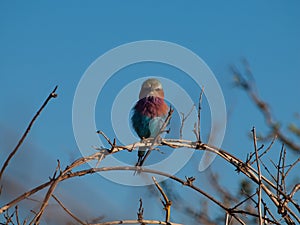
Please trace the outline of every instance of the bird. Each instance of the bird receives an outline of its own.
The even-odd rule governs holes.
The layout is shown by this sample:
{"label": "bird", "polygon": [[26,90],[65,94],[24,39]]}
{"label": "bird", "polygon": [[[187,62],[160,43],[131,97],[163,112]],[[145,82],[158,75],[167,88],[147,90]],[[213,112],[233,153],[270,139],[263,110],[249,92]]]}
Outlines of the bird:
{"label": "bird", "polygon": [[[160,81],[154,78],[150,78],[143,82],[140,91],[139,95],[139,99],[133,108],[133,114],[131,118],[132,126],[135,131],[141,140],[148,138],[155,138],[160,135],[160,131],[165,122],[168,115],[169,107],[164,99],[164,91],[162,85]],[[142,166],[143,162],[144,162],[143,158],[148,147],[140,147],[138,151],[138,161],[135,166]]]}

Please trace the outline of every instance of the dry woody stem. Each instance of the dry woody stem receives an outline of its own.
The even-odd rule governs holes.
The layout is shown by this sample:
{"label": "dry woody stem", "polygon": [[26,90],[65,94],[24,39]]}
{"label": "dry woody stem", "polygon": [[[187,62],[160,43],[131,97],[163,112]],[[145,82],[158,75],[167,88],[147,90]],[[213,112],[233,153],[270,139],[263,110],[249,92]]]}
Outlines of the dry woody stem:
{"label": "dry woody stem", "polygon": [[5,161],[1,169],[0,174],[0,181],[1,181],[3,174],[6,168],[13,157],[15,155],[29,133],[32,126],[40,114],[51,99],[57,97],[57,94],[55,93],[58,87],[57,85],[49,95],[35,115],[32,119],[24,133],[18,142],[16,146]]}
{"label": "dry woody stem", "polygon": [[[223,224],[225,214],[225,224],[247,224],[245,217],[255,218],[260,225],[269,224],[279,225],[283,223],[291,225],[300,223],[299,213],[300,207],[295,198],[296,193],[300,190],[300,183],[294,184],[291,188],[286,182],[287,176],[296,165],[300,162],[300,158],[296,159],[294,163],[288,164],[286,158],[286,146],[299,153],[300,147],[285,136],[274,121],[267,104],[260,99],[250,82],[245,79],[235,70],[238,85],[247,91],[249,95],[264,115],[267,124],[271,129],[273,140],[265,150],[264,145],[258,147],[256,131],[253,126],[252,133],[254,152],[248,155],[247,160],[242,160],[227,151],[202,142],[200,130],[202,96],[204,92],[203,87],[199,96],[197,122],[194,127],[195,141],[183,139],[182,131],[185,121],[190,115],[194,107],[188,112],[186,116],[182,113],[180,132],[180,139],[162,139],[159,135],[165,132],[174,110],[170,108],[169,113],[158,135],[154,138],[150,138],[124,146],[118,145],[115,138],[111,140],[103,131],[97,132],[105,138],[109,147],[94,148],[97,150],[94,154],[77,159],[63,169],[58,159],[56,168],[49,180],[14,198],[0,207],[0,212],[6,220],[6,224],[27,224],[26,220],[20,221],[18,204],[22,201],[43,190],[46,194],[28,224],[39,224],[52,198],[56,201],[59,206],[76,222],[83,225],[136,224],[144,225],[151,224],[181,225],[170,221],[172,205],[172,213],[176,205],[171,195],[167,196],[166,192],[153,176],[152,179],[161,196],[161,200],[165,213],[165,218],[161,220],[144,220],[144,211],[142,198],[140,202],[136,220],[119,220],[96,223],[89,223],[81,219],[68,209],[54,193],[60,183],[71,178],[80,177],[90,174],[101,173],[108,171],[132,171],[166,177],[184,187],[192,190],[223,210],[222,219]],[[168,146],[170,150],[179,148],[183,151],[190,149],[202,152],[207,151],[215,154],[225,161],[257,187],[256,192],[250,191],[246,195],[246,199],[237,199],[233,205],[220,200],[215,196],[205,191],[194,183],[196,177],[190,176],[180,177],[160,171],[150,169],[142,165],[152,150],[158,146]],[[140,147],[148,147],[147,152],[139,165],[131,166],[97,167],[108,156],[123,151],[131,152]],[[50,100],[56,97],[56,86],[32,119],[21,138],[2,166],[0,173],[0,181],[6,169],[24,141],[37,118]],[[277,138],[283,142],[278,162],[272,162],[277,171],[272,174],[262,159],[270,150]],[[98,162],[94,168],[79,169],[90,161]],[[254,210],[245,210],[242,206],[249,202],[258,208]],[[222,195],[228,194],[217,183],[213,183]],[[271,208],[276,208],[277,212],[272,212]],[[13,213],[9,212],[15,207]],[[213,224],[206,220],[207,224]],[[173,202],[168,197],[172,198]]]}

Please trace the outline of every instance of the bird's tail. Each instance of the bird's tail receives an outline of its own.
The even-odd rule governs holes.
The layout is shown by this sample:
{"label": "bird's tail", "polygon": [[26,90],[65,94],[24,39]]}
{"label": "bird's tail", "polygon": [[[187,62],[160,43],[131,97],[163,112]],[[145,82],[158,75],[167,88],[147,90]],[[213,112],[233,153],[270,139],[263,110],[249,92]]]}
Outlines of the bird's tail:
{"label": "bird's tail", "polygon": [[140,147],[138,151],[138,161],[135,166],[141,166],[142,161],[144,156],[147,149],[147,147]]}

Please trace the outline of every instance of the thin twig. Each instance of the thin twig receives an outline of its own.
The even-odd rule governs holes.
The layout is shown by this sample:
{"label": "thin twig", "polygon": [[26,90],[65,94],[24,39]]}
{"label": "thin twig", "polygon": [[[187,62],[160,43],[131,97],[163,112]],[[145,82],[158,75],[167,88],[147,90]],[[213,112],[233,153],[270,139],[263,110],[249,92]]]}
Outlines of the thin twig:
{"label": "thin twig", "polygon": [[292,198],[297,191],[300,190],[300,183],[299,183],[295,185],[293,189],[289,195],[290,198]]}
{"label": "thin twig", "polygon": [[[156,144],[159,145],[173,146],[173,148],[179,148],[183,147],[190,148],[202,151],[204,150],[212,152],[218,155],[225,160],[236,167],[239,171],[243,173],[248,177],[255,182],[258,182],[257,175],[257,171],[253,168],[244,164],[243,161],[225,151],[210,145],[203,143],[200,145],[196,142],[186,140],[168,139],[164,139],[159,143]],[[19,202],[40,190],[52,184],[53,181],[49,181],[23,194],[0,208],[0,214],[12,206],[16,205]],[[61,178],[71,176],[71,170],[75,168],[92,160],[97,160],[101,153],[97,152],[92,155],[80,158],[76,160],[67,167],[62,173]],[[289,198],[286,194],[276,188],[276,186],[264,176],[262,176],[262,180],[268,185],[268,187],[264,185],[262,187],[264,191],[268,194],[270,198],[277,207],[279,204],[276,198],[273,194],[268,188],[272,188],[279,191],[279,192],[285,199]],[[142,143],[138,142],[126,146],[119,149],[119,148],[114,149],[111,154],[112,154],[126,148],[132,148],[133,145],[138,147],[143,146],[149,146],[149,143]],[[299,205],[292,199],[288,200],[299,210]],[[287,206],[287,209],[299,222],[300,220],[295,213],[293,213]]]}
{"label": "thin twig", "polygon": [[152,181],[153,180],[155,185],[163,197],[164,201],[161,200],[164,207],[165,212],[166,210],[165,221],[167,223],[169,223],[170,219],[170,213],[171,209],[172,201],[170,201],[162,188],[156,180],[155,177],[152,177]]}
{"label": "thin twig", "polygon": [[285,207],[292,198],[293,198],[294,194],[296,194],[297,191],[300,190],[300,183],[299,183],[295,185],[291,192],[288,196],[290,198],[286,198],[282,205],[282,207]]}
{"label": "thin twig", "polygon": [[[12,219],[14,215],[14,211],[12,214],[9,214],[8,210],[4,216],[5,220],[6,219],[5,225],[10,225],[8,224],[13,223],[13,220]],[[2,224],[4,225],[4,223]]]}
{"label": "thin twig", "polygon": [[18,210],[18,206],[15,206],[15,214],[17,225],[20,225],[19,216]]}
{"label": "thin twig", "polygon": [[56,196],[52,194],[51,196],[52,196],[55,200],[63,209],[63,210],[75,220],[79,223],[83,225],[87,225],[88,224],[84,222],[74,215],[70,210],[66,208],[63,204]]}
{"label": "thin twig", "polygon": [[[185,181],[173,175],[160,171],[153,170],[142,167],[139,170],[139,172],[151,173],[156,174],[167,177],[184,185],[189,187],[203,195],[226,211],[227,211],[238,221],[242,224],[245,225],[245,224],[236,214],[235,216],[235,212],[231,212],[227,207],[210,195],[199,188],[195,186],[194,186],[192,182]],[[93,168],[89,169],[71,173],[67,174],[62,177],[61,176],[61,181],[68,179],[72,177],[85,176],[83,175],[107,171],[122,170],[136,171],[136,167],[128,167],[121,166],[117,167],[113,167]]]}
{"label": "thin twig", "polygon": [[170,107],[167,118],[165,120],[161,128],[160,129],[160,130],[156,136],[153,140],[151,147],[149,148],[145,155],[140,162],[136,164],[137,167],[141,167],[144,163],[147,158],[150,154],[160,137],[160,136],[164,131],[165,133],[165,130],[167,126],[168,125],[174,111],[175,110],[171,107]]}
{"label": "thin twig", "polygon": [[287,176],[294,166],[299,162],[300,162],[300,156],[295,162],[291,164],[285,175],[286,176]]}
{"label": "thin twig", "polygon": [[59,162],[58,160],[58,165],[55,171],[52,179],[51,180],[50,178],[51,182],[50,186],[45,196],[41,206],[39,210],[36,214],[34,218],[32,220],[29,225],[33,225],[32,224],[38,225],[43,214],[45,210],[52,195],[52,194],[60,181],[60,178],[64,173],[61,172],[56,178],[55,176],[59,167]]}
{"label": "thin twig", "polygon": [[283,157],[281,171],[281,187],[282,187],[284,192],[286,193],[286,189],[285,178],[285,169],[286,153],[286,148],[284,147]]}
{"label": "thin twig", "polygon": [[[275,218],[271,212],[268,208],[265,208],[265,209],[269,214],[272,218],[273,221],[272,221],[269,219],[265,217],[264,218],[265,221],[279,225],[281,225]],[[246,194],[249,198],[251,200],[255,203],[256,206],[257,204],[257,203],[253,198],[253,196],[257,194],[258,193],[254,193],[254,194],[250,196],[251,195]],[[263,200],[262,198],[262,203],[265,204]]]}
{"label": "thin twig", "polygon": [[31,190],[24,193],[10,202],[0,208],[0,214],[1,214],[13,206],[14,206],[21,201],[32,195],[48,186],[53,182],[51,180],[40,185],[35,188],[31,189]]}
{"label": "thin twig", "polygon": [[[232,73],[234,74],[235,84],[245,90],[245,91],[252,100],[263,115],[266,123],[269,128],[271,129],[272,133],[278,137],[278,139],[282,141],[287,146],[294,151],[299,153],[300,151],[300,145],[291,140],[291,139],[281,132],[278,122],[274,120],[273,116],[272,116],[270,108],[266,102],[261,99],[258,95],[257,90],[256,90],[254,81],[250,82],[250,81],[245,79],[242,75],[235,67],[231,67]],[[249,68],[249,65],[245,66]]]}
{"label": "thin twig", "polygon": [[277,186],[276,187],[277,191],[276,189],[277,193],[277,199],[280,199],[280,194],[279,190],[283,191],[282,190],[281,185],[279,183],[280,175],[281,161],[283,157],[284,144],[282,144],[282,147],[280,153],[278,164],[276,165],[277,169],[277,173],[276,184]]}
{"label": "thin twig", "polygon": [[[218,155],[225,160],[236,167],[240,171],[256,183],[259,183],[258,172],[252,167],[246,164],[241,160],[236,157],[225,151],[210,145],[203,143],[194,142],[186,140],[164,139],[156,145],[163,145],[172,146],[175,148],[185,147],[203,151],[203,150],[212,152]],[[1,208],[0,209],[0,214],[12,206],[16,205],[20,201],[42,189],[50,185],[52,186],[55,181],[59,182],[72,177],[77,176],[82,176],[86,174],[104,171],[121,169],[126,170],[131,170],[135,171],[137,167],[132,167],[98,168],[94,168],[88,171],[84,171],[72,172],[73,169],[88,162],[92,160],[97,160],[101,152],[98,152],[94,154],[86,157],[79,158],[72,163],[57,177],[53,180],[47,182],[30,191],[25,193]],[[279,189],[270,181],[265,177],[261,175],[261,179],[267,184],[262,183],[261,187],[275,205],[277,207],[281,205],[281,204],[273,193],[270,189],[271,188],[278,191],[281,195],[283,199],[288,199],[299,211],[299,205],[285,193]],[[299,223],[300,220],[296,213],[295,213],[286,205],[283,206],[288,213],[282,214],[282,217],[288,222],[293,221],[288,214],[292,215]],[[135,144],[124,146],[121,148],[112,149],[114,150],[110,154],[117,152],[120,150],[124,150],[133,146],[149,146],[149,143],[133,143]],[[218,204],[218,202],[208,194],[195,187],[192,188],[205,196],[212,201]],[[192,182],[183,181],[176,180],[186,186],[193,186]],[[162,173],[156,173],[163,176],[167,176],[174,180],[179,179],[172,176]],[[150,171],[143,168],[140,168],[141,172],[145,172]],[[229,211],[233,217],[236,211],[232,212]],[[224,211],[229,210],[224,205]],[[45,204],[45,200],[44,198],[43,204]],[[222,207],[222,203],[218,206]],[[235,218],[239,219],[235,214]],[[239,222],[242,224],[244,222]]]}
{"label": "thin twig", "polygon": [[104,132],[100,130],[98,130],[97,133],[103,136],[110,145],[113,146],[113,144]]}
{"label": "thin twig", "polygon": [[275,142],[276,138],[277,140],[277,135],[274,135],[274,136],[270,144],[267,148],[263,153],[259,155],[259,159],[260,158],[268,152],[271,148]]}
{"label": "thin twig", "polygon": [[257,193],[256,192],[254,193],[253,194],[248,196],[248,197],[237,204],[233,207],[231,209],[233,210],[237,208],[244,203],[255,196]]}
{"label": "thin twig", "polygon": [[0,174],[0,182],[2,177],[2,176],[4,172],[10,161],[17,152],[20,146],[21,146],[29,132],[31,128],[35,121],[47,104],[52,98],[56,98],[57,96],[58,95],[54,92],[57,90],[58,86],[55,86],[55,87],[51,93],[49,95],[42,105],[33,118],[29,124],[27,128],[16,146],[5,161],[1,169]]}
{"label": "thin twig", "polygon": [[[113,150],[118,148],[119,150],[117,151],[124,150],[128,150],[130,152],[135,148],[134,144],[131,148],[127,148],[126,146],[122,146],[116,145],[116,141],[115,137],[112,143],[111,141],[103,131],[99,130],[97,131],[95,132],[103,136],[107,142],[108,142],[111,147],[111,149],[106,149],[106,151],[110,152],[108,153],[112,153]],[[104,153],[99,160],[103,158],[105,155]],[[96,148],[96,150],[102,150],[104,149],[100,149]]]}
{"label": "thin twig", "polygon": [[144,211],[142,199],[141,197],[139,201],[140,203],[137,215],[138,216],[137,220],[140,221],[144,220],[143,219],[143,215]]}
{"label": "thin twig", "polygon": [[262,180],[261,175],[261,171],[260,166],[258,153],[257,144],[256,131],[254,126],[252,129],[253,139],[253,141],[255,153],[257,165],[258,175],[258,206],[259,224],[262,225],[263,225],[262,215],[261,204],[262,195],[261,190]]}
{"label": "thin twig", "polygon": [[201,143],[201,111],[202,107],[201,106],[202,102],[202,98],[204,91],[204,85],[201,89],[201,91],[199,97],[198,105],[197,116],[197,125],[195,124],[194,128],[194,132],[196,136],[197,141],[200,143]]}
{"label": "thin twig", "polygon": [[[251,162],[252,157],[256,155],[256,154],[255,150],[253,153],[251,153],[249,157],[246,161],[246,163],[249,163],[249,161],[251,166],[253,164],[257,161],[256,160],[255,158],[251,163],[250,160]],[[257,149],[258,152],[264,148],[264,144],[263,144],[258,148]]]}
{"label": "thin twig", "polygon": [[195,105],[193,105],[189,112],[188,112],[186,116],[185,115],[182,111],[181,114],[181,120],[180,135],[180,139],[182,139],[183,135],[183,130],[184,124],[186,120],[191,114],[193,111],[195,107]]}
{"label": "thin twig", "polygon": [[276,182],[276,178],[274,176],[267,167],[264,162],[260,159],[259,159],[261,164],[266,171],[274,181],[275,182]]}

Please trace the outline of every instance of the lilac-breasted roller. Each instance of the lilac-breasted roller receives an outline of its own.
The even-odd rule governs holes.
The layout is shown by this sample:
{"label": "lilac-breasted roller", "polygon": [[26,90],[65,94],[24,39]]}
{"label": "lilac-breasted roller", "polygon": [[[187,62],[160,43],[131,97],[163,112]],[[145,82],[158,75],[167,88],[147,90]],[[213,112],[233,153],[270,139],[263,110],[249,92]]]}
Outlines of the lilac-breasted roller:
{"label": "lilac-breasted roller", "polygon": [[[158,134],[165,121],[167,116],[169,107],[164,100],[164,93],[162,85],[160,81],[152,78],[145,81],[142,85],[139,95],[139,101],[135,105],[133,109],[133,115],[131,119],[133,128],[141,139],[150,138],[155,138]],[[138,151],[138,161],[136,165],[140,166],[147,147],[140,147]]]}

